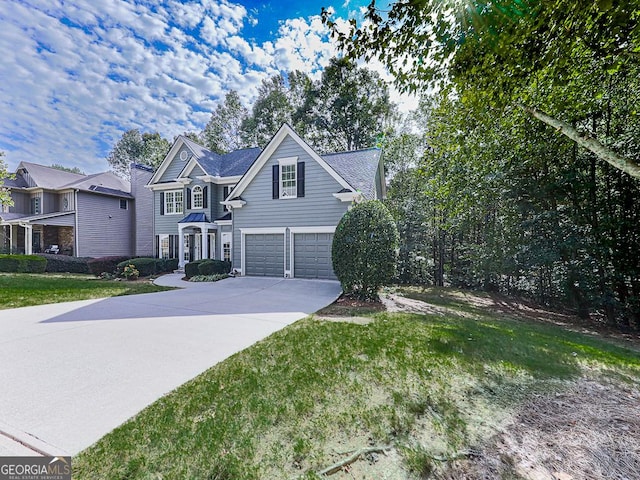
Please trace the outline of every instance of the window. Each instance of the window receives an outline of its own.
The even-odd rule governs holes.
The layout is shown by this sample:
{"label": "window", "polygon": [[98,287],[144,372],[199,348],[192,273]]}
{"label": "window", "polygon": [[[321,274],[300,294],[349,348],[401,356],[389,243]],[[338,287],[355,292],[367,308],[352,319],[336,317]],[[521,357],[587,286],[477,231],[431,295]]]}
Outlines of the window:
{"label": "window", "polygon": [[164,213],[168,215],[169,214],[183,214],[183,190],[177,190],[175,191],[168,191],[164,193]]}
{"label": "window", "polygon": [[204,199],[203,190],[201,186],[195,186],[192,191],[192,208],[195,209],[200,209],[204,208],[203,197]]}
{"label": "window", "polygon": [[36,215],[41,213],[41,200],[39,196],[36,196],[31,198],[31,214],[32,214]]}
{"label": "window", "polygon": [[[235,185],[227,185],[223,187],[223,199],[226,200],[235,187]],[[226,205],[224,207],[225,212],[226,211],[231,211],[231,210],[230,206]]]}
{"label": "window", "polygon": [[157,246],[156,255],[159,258],[167,259],[172,258],[178,258],[178,247],[179,249],[178,240],[179,235],[165,235],[156,235],[157,239],[156,248]]}
{"label": "window", "polygon": [[232,233],[222,233],[221,239],[222,245],[222,259],[226,261],[231,261],[231,251]]}
{"label": "window", "polygon": [[124,199],[120,199],[119,203],[120,209],[127,210],[128,208],[128,200]]}
{"label": "window", "polygon": [[295,157],[294,159],[284,159],[280,161],[280,198],[296,198],[297,194],[297,165]]}

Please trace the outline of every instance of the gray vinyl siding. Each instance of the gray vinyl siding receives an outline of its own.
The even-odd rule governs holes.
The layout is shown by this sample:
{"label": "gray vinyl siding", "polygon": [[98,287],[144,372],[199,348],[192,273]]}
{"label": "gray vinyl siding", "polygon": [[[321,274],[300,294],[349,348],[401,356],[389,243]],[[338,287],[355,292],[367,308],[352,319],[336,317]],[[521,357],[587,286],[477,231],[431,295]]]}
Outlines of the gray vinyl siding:
{"label": "gray vinyl siding", "polygon": [[38,224],[50,226],[66,226],[75,227],[75,214],[69,213],[70,214],[63,215],[56,217],[49,218],[36,222]]}
{"label": "gray vinyl siding", "polygon": [[154,223],[153,206],[154,192],[145,187],[153,175],[153,172],[133,167],[131,170],[131,184],[132,194],[136,200],[130,203],[130,208],[133,208],[133,220],[135,227],[135,247],[134,252],[136,256],[154,256]]}
{"label": "gray vinyl siding", "polygon": [[[239,267],[241,262],[241,228],[273,227],[326,226],[336,226],[350,204],[337,199],[332,195],[341,190],[342,186],[292,139],[288,136],[281,144],[240,196],[247,202],[242,208],[233,210],[234,219],[233,258],[235,267]],[[278,163],[279,158],[298,157],[298,162],[305,162],[305,197],[292,199],[272,199],[272,166]],[[285,258],[289,270],[290,250],[289,232],[287,230]]]}
{"label": "gray vinyl siding", "polygon": [[77,207],[78,225],[77,237],[78,241],[78,247],[77,256],[97,257],[115,255],[133,255],[134,246],[133,231],[133,209],[120,209],[118,197],[114,197],[83,192],[78,192],[78,203]]}
{"label": "gray vinyl siding", "polygon": [[[155,234],[178,234],[177,226],[178,222],[186,216],[184,212],[180,214],[161,215],[161,191],[154,191],[154,204],[153,208],[155,225],[154,224]],[[184,204],[186,208],[186,190],[183,189],[185,197],[184,198]]]}
{"label": "gray vinyl siding", "polygon": [[183,150],[187,150],[190,154],[192,152],[184,145],[176,154],[174,158],[157,183],[168,182],[172,181],[176,179],[187,164],[189,160],[185,161],[180,160],[180,155]]}
{"label": "gray vinyl siding", "polygon": [[8,208],[10,213],[23,213],[27,214],[30,213],[30,195],[27,193],[12,191],[11,193],[11,197],[14,203],[14,205]]}
{"label": "gray vinyl siding", "polygon": [[57,193],[49,192],[43,192],[42,203],[42,213],[51,213],[61,211],[59,204],[59,197]]}

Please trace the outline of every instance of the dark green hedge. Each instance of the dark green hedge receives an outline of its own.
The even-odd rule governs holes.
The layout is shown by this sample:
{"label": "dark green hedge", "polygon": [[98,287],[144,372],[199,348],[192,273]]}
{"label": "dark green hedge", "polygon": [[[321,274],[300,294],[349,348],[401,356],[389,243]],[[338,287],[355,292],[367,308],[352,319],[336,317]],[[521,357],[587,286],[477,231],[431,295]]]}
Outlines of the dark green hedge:
{"label": "dark green hedge", "polygon": [[231,262],[227,261],[208,259],[201,259],[203,260],[192,261],[185,265],[185,276],[190,279],[191,278],[198,275],[204,275],[227,274],[231,269]]}
{"label": "dark green hedge", "polygon": [[352,294],[363,299],[377,299],[379,287],[392,283],[395,274],[399,236],[395,223],[389,211],[381,201],[367,201],[355,206],[344,215],[338,225],[335,232],[332,247],[332,259],[334,271],[340,282],[345,293]]}
{"label": "dark green hedge", "polygon": [[106,257],[93,258],[88,261],[89,272],[97,276],[103,273],[115,273],[117,268],[120,263],[128,260],[132,257],[128,256],[104,256]]}
{"label": "dark green hedge", "polygon": [[47,265],[47,260],[41,256],[35,255],[0,255],[0,272],[19,273],[44,273]]}
{"label": "dark green hedge", "polygon": [[46,272],[55,273],[90,273],[88,262],[92,258],[88,257],[74,257],[65,255],[53,254],[38,254],[38,256],[45,258],[47,261],[46,268]]}
{"label": "dark green hedge", "polygon": [[117,264],[116,271],[120,275],[126,265],[134,265],[139,272],[139,276],[148,276],[156,274],[173,272],[178,266],[178,259],[162,259],[146,257],[139,258],[131,258]]}

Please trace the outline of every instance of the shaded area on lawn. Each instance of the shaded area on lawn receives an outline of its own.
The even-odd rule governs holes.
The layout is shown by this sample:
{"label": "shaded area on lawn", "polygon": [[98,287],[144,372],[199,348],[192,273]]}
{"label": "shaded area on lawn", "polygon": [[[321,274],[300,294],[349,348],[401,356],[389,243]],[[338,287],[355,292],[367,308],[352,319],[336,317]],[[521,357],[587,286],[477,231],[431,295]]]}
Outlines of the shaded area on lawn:
{"label": "shaded area on lawn", "polygon": [[171,290],[172,288],[158,286],[146,281],[127,282],[121,281],[100,280],[91,275],[71,274],[22,274],[0,273],[0,309],[16,308],[20,307],[118,296],[157,292]]}
{"label": "shaded area on lawn", "polygon": [[563,383],[591,371],[612,374],[635,383],[640,375],[640,360],[634,352],[588,337],[551,326],[508,321],[481,321],[452,316],[378,313],[373,323],[326,322],[308,319],[287,328],[218,365],[164,397],[74,459],[74,477],[81,478],[203,478],[234,479],[287,478],[323,468],[341,458],[336,452],[352,451],[370,444],[394,443],[407,461],[420,443],[426,441],[431,452],[444,455],[476,444],[496,430],[495,426],[532,393],[562,389]]}

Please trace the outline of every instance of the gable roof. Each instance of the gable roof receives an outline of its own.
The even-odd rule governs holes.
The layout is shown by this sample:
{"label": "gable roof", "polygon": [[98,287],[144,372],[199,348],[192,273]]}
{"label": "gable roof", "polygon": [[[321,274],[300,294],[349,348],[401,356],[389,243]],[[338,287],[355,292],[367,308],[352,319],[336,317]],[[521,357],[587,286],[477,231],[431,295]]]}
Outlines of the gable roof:
{"label": "gable roof", "polygon": [[317,153],[285,122],[255,160],[237,184],[232,193],[234,198],[238,198],[246,188],[279,146],[289,136],[313,159],[343,187],[352,190],[353,188],[346,180],[345,178],[340,175]]}
{"label": "gable roof", "polygon": [[376,196],[376,188],[375,181],[380,162],[381,152],[380,148],[371,148],[361,150],[321,155],[323,159],[357,191],[361,192],[367,199],[374,199]]}
{"label": "gable roof", "polygon": [[[191,152],[193,156],[191,160],[195,162],[206,174],[215,177],[220,177],[241,176],[246,172],[259,155],[261,151],[259,147],[242,149],[225,154],[218,154],[210,150],[186,137],[179,135],[174,144],[158,169],[148,184],[157,183],[173,160],[183,145]],[[189,162],[185,167],[179,176],[182,176],[187,169],[193,163]]]}
{"label": "gable roof", "polygon": [[68,184],[85,178],[86,175],[69,172],[55,168],[28,162],[22,161],[18,166],[17,170],[24,168],[27,172],[37,187],[48,189],[59,189]]}

